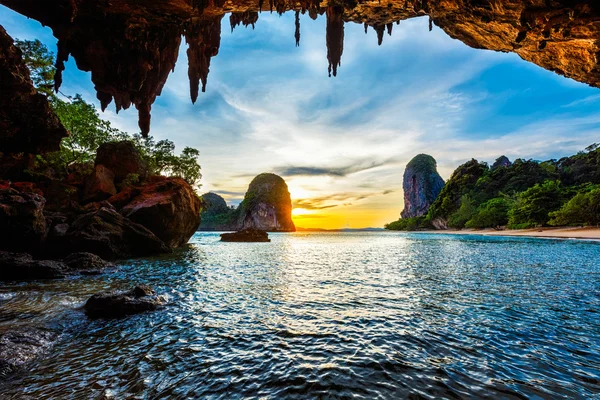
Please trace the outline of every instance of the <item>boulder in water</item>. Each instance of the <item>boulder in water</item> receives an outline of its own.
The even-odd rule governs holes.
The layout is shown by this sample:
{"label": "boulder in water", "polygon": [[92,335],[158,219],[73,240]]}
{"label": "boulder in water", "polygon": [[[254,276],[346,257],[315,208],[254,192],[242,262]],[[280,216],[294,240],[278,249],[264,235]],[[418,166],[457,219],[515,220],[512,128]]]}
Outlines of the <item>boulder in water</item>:
{"label": "boulder in water", "polygon": [[0,334],[0,378],[23,368],[30,362],[49,350],[52,346],[57,337],[56,333],[38,328],[31,327],[24,329],[10,331]]}
{"label": "boulder in water", "polygon": [[98,274],[109,268],[116,267],[113,263],[104,260],[95,254],[84,252],[79,252],[77,253],[73,253],[63,259],[63,261],[66,265],[69,271],[78,272],[84,274]]}
{"label": "boulder in water", "polygon": [[0,281],[29,281],[43,279],[50,279],[63,278],[67,273],[67,267],[62,261],[46,260],[34,260],[31,255],[24,253],[15,253],[0,251]]}
{"label": "boulder in water", "polygon": [[268,242],[272,241],[268,237],[268,233],[265,231],[251,228],[247,228],[240,231],[231,233],[227,233],[221,234],[221,241],[226,242]]}
{"label": "boulder in water", "polygon": [[165,304],[165,300],[162,296],[158,296],[153,289],[145,285],[138,285],[128,292],[111,291],[98,293],[89,298],[84,307],[86,314],[92,318],[118,318],[126,316],[154,310]]}

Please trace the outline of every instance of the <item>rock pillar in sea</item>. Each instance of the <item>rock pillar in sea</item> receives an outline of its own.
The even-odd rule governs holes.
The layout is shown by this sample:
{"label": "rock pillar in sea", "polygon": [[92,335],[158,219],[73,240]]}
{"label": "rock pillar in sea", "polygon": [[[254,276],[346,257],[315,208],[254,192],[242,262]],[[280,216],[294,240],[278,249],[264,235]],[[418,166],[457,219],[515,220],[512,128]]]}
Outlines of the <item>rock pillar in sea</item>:
{"label": "rock pillar in sea", "polygon": [[425,215],[428,211],[431,205],[436,199],[444,186],[444,181],[438,173],[436,160],[429,155],[423,154],[419,154],[412,159],[407,165],[405,171],[403,180],[404,202],[404,209],[401,214],[401,218],[411,218]]}
{"label": "rock pillar in sea", "polygon": [[292,208],[291,197],[287,185],[283,179],[277,175],[270,173],[264,173],[255,177],[250,184],[243,200],[239,207],[238,230],[251,228],[269,231],[278,231],[291,232],[295,231],[295,226],[292,220],[291,215]]}

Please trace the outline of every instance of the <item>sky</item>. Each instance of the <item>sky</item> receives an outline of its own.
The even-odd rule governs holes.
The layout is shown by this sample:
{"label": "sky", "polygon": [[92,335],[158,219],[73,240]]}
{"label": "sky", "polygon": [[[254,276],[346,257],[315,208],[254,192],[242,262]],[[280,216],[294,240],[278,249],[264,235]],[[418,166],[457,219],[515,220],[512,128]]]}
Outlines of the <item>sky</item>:
{"label": "sky", "polygon": [[[297,227],[342,228],[380,227],[398,218],[403,206],[402,179],[406,163],[419,152],[429,154],[437,160],[439,173],[446,181],[457,166],[472,158],[492,163],[497,156],[543,160],[571,155],[600,140],[600,90],[557,75],[520,59],[517,55],[472,49],[435,27],[430,33],[426,17],[403,21],[378,47],[376,32],[354,23],[345,24],[344,52],[337,77],[328,77],[325,38],[325,17],[314,20],[301,15],[301,45],[295,48],[293,12],[280,16],[262,12],[254,29],[238,27],[231,33],[227,16],[223,20],[220,52],[212,60],[206,93],[201,93],[195,105],[190,102],[185,39],[180,50],[177,65],[152,109],[151,135],[158,140],[168,138],[181,150],[187,145],[199,149],[203,176],[201,191],[221,194],[231,206],[240,203],[251,179],[263,171],[277,173],[287,181],[293,203],[293,219]],[[50,29],[0,6],[0,22],[14,39],[39,39],[55,52],[57,43]],[[79,71],[71,58],[63,75],[62,93],[79,94],[99,107],[89,73]],[[131,133],[139,132],[135,108],[116,113],[111,105],[101,116],[118,128]]]}

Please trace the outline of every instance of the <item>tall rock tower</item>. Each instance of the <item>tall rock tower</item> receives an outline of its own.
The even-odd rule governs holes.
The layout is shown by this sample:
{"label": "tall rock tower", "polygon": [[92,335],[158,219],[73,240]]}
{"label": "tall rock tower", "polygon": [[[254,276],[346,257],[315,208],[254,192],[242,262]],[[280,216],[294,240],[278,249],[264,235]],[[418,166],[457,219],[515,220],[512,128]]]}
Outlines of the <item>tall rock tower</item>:
{"label": "tall rock tower", "polygon": [[296,229],[291,217],[292,206],[290,194],[287,185],[283,179],[277,175],[270,173],[264,173],[255,177],[250,184],[243,200],[239,207],[239,212],[238,229],[253,228],[270,231],[294,232]]}
{"label": "tall rock tower", "polygon": [[438,173],[436,160],[429,155],[423,154],[419,154],[412,159],[407,165],[405,171],[403,180],[404,202],[404,209],[401,213],[401,218],[409,218],[421,216],[426,214],[444,186],[444,181]]}

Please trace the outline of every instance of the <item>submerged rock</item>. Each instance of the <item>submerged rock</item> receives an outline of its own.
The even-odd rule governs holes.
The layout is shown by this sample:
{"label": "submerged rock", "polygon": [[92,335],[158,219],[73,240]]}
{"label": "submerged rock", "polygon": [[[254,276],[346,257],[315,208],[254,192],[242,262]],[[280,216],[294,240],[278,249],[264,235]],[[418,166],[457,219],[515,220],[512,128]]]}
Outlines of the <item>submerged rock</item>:
{"label": "submerged rock", "polygon": [[404,198],[404,209],[401,214],[401,218],[411,218],[425,215],[438,196],[444,186],[444,181],[437,171],[437,164],[434,158],[425,154],[419,154],[412,159],[407,165],[404,174],[403,182]]}
{"label": "submerged rock", "polygon": [[89,252],[109,260],[134,256],[144,256],[172,251],[158,237],[145,227],[130,220],[113,210],[106,208],[102,208],[97,211],[86,214],[77,219],[70,227],[62,242],[63,248],[59,250],[65,255],[73,250]]}
{"label": "submerged rock", "polygon": [[277,175],[270,173],[264,173],[255,177],[250,184],[243,200],[239,207],[239,216],[238,229],[242,230],[249,228],[271,231],[294,232],[296,229],[291,217],[292,206],[290,194],[287,185],[283,179]]}
{"label": "submerged rock", "polygon": [[137,193],[120,211],[122,215],[134,222],[147,228],[171,248],[175,248],[187,243],[190,238],[198,228],[200,224],[201,201],[192,188],[185,180],[175,177],[170,178],[162,177],[153,177],[154,181],[142,186],[136,187]]}
{"label": "submerged rock", "polygon": [[15,331],[10,331],[0,334],[0,377],[3,377],[24,367],[33,360],[49,350],[52,346],[58,335],[50,331],[31,327]]}
{"label": "submerged rock", "polygon": [[155,310],[160,306],[164,305],[166,301],[162,296],[158,296],[153,289],[146,285],[138,285],[128,292],[110,291],[95,294],[88,300],[84,306],[85,311],[88,316],[92,318],[117,318],[140,313],[147,311]]}
{"label": "submerged rock", "polygon": [[221,241],[226,242],[271,242],[266,231],[250,228],[245,229],[237,232],[221,234]]}
{"label": "submerged rock", "polygon": [[43,279],[53,279],[66,277],[67,271],[67,265],[61,261],[49,260],[34,260],[31,255],[24,253],[15,253],[0,251],[0,281],[27,281]]}

